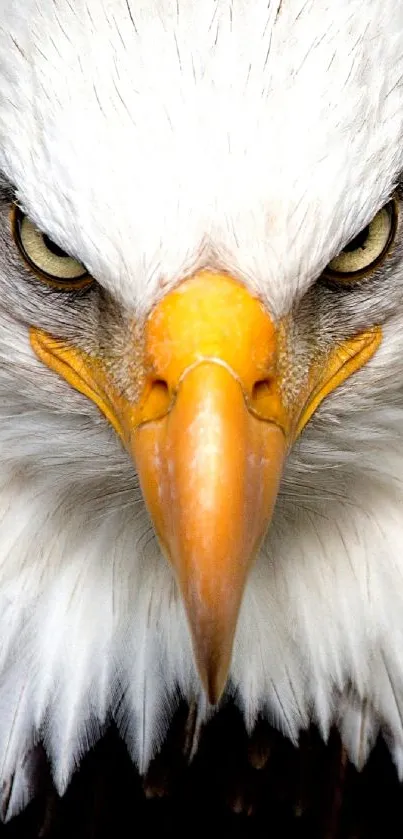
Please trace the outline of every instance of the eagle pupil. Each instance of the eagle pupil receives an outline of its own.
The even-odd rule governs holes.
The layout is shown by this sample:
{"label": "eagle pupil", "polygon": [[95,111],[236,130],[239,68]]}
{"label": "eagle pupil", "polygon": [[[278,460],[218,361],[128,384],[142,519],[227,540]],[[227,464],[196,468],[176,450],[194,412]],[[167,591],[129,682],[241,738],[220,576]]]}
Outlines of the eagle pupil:
{"label": "eagle pupil", "polygon": [[43,241],[49,251],[53,254],[59,257],[69,258],[67,253],[56,245],[45,233],[43,236]]}
{"label": "eagle pupil", "polygon": [[350,253],[360,248],[364,248],[369,235],[370,225],[367,225],[360,233],[349,242],[344,249],[344,252]]}

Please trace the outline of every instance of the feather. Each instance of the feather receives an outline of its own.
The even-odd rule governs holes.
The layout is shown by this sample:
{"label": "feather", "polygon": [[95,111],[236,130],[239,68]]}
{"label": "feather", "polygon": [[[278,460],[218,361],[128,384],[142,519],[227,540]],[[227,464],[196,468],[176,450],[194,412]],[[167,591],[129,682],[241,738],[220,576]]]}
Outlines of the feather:
{"label": "feather", "polygon": [[[401,776],[403,771],[403,558],[403,459],[401,441],[403,418],[402,242],[400,220],[388,259],[354,289],[336,291],[322,280],[324,266],[373,218],[394,192],[403,167],[403,6],[392,0],[303,1],[193,0],[143,0],[76,0],[4,0],[0,12],[0,770],[2,814],[8,818],[32,796],[31,746],[43,738],[58,790],[63,793],[76,766],[111,719],[117,723],[133,760],[145,773],[182,698],[197,706],[197,728],[211,715],[196,672],[188,626],[173,572],[157,544],[128,454],[94,404],[43,365],[32,351],[28,330],[34,325],[96,356],[100,346],[109,360],[122,360],[122,388],[141,351],[142,315],[191,271],[206,267],[232,274],[260,299],[277,324],[290,327],[280,364],[294,371],[289,392],[307,375],[307,354],[314,346],[322,352],[374,325],[382,327],[382,343],[371,360],[325,400],[289,453],[274,517],[248,580],[237,627],[228,692],[241,709],[249,732],[262,714],[294,741],[315,720],[324,738],[335,723],[353,762],[362,767],[380,730],[387,741]],[[30,271],[17,250],[9,220],[14,198],[45,235],[85,265],[97,281],[87,294],[56,293]]]}

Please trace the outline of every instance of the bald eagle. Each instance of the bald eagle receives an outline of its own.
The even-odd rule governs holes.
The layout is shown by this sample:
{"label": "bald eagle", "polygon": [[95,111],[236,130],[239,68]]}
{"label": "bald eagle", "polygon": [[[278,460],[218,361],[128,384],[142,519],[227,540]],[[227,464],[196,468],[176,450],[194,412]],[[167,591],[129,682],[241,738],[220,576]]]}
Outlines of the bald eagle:
{"label": "bald eagle", "polygon": [[393,0],[41,0],[1,0],[0,17],[0,772],[4,814],[11,816],[28,803],[32,788],[26,756],[40,739],[44,744],[60,794],[83,755],[113,719],[141,773],[159,748],[181,697],[196,707],[200,725],[225,696],[233,696],[250,731],[260,714],[294,741],[314,721],[324,737],[336,725],[352,761],[362,767],[379,732],[383,732],[400,775],[403,771],[403,196],[403,5]]}

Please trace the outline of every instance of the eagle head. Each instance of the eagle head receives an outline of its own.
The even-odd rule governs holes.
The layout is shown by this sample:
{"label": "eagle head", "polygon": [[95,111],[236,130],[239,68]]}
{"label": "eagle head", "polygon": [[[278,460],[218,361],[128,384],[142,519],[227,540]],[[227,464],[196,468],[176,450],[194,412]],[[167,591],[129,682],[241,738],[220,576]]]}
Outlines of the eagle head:
{"label": "eagle head", "polygon": [[225,693],[235,698],[250,730],[260,712],[294,740],[313,719],[324,734],[336,723],[353,761],[362,765],[380,728],[388,739],[398,767],[403,768],[403,670],[400,653],[403,636],[403,451],[403,245],[401,173],[403,169],[403,9],[393,0],[269,0],[135,0],[6,0],[0,12],[0,751],[0,779],[15,778],[8,814],[30,798],[23,758],[39,738],[45,743],[59,791],[63,792],[76,762],[111,719],[116,720],[141,771],[159,747],[180,696],[197,704],[202,721]]}

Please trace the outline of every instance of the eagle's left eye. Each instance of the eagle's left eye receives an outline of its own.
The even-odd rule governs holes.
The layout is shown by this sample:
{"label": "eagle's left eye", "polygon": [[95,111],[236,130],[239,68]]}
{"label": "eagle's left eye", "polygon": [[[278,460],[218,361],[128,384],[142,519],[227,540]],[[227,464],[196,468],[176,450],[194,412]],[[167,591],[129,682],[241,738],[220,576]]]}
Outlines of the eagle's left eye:
{"label": "eagle's left eye", "polygon": [[54,287],[66,290],[71,290],[82,288],[91,283],[91,278],[83,265],[60,248],[45,234],[37,228],[19,208],[14,208],[12,216],[12,222],[15,241],[21,254],[28,265],[38,277]]}
{"label": "eagle's left eye", "polygon": [[366,227],[346,245],[344,249],[331,261],[325,270],[325,275],[342,282],[348,283],[361,278],[372,272],[383,260],[387,256],[396,233],[397,223],[397,204],[396,200],[392,200],[383,207]]}

